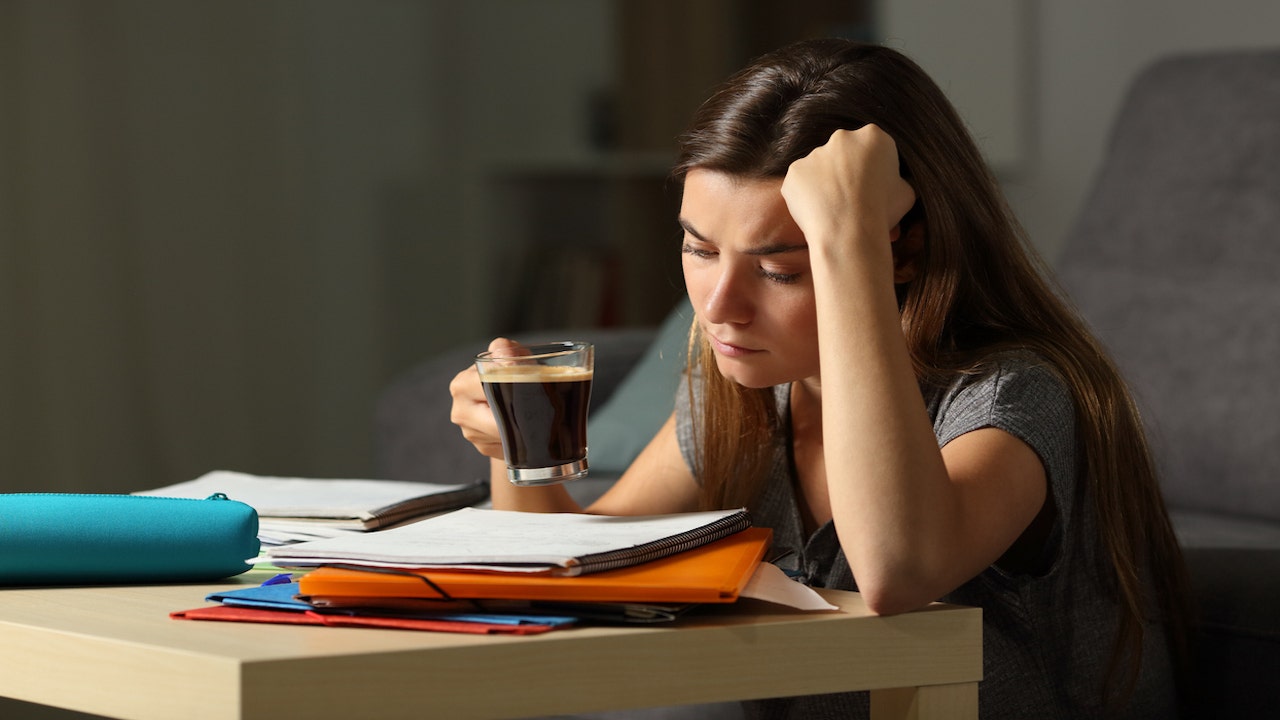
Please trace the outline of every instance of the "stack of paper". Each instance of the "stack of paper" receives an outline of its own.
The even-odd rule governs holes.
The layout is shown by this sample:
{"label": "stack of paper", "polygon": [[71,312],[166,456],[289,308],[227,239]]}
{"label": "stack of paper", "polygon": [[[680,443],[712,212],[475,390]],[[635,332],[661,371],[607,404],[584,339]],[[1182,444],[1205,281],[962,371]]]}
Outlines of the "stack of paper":
{"label": "stack of paper", "polygon": [[634,517],[603,516],[574,513],[529,513],[465,508],[408,525],[372,533],[331,538],[269,549],[259,562],[309,570],[288,587],[247,589],[208,597],[222,605],[174,613],[175,618],[387,627],[464,632],[539,633],[577,622],[669,622],[693,606],[732,603],[744,595],[807,610],[835,609],[811,590],[788,579],[775,566],[762,562],[773,535],[769,529],[752,527],[745,510]]}
{"label": "stack of paper", "polygon": [[459,484],[443,484],[364,479],[322,479],[270,477],[227,471],[213,471],[193,480],[134,494],[173,497],[202,498],[219,493],[254,507],[260,518],[260,539],[264,545],[272,546],[334,537],[380,529],[477,503],[487,497],[488,485],[480,480]]}
{"label": "stack of paper", "polygon": [[575,575],[640,564],[704,545],[750,527],[750,518],[744,509],[649,516],[609,516],[578,513],[537,513],[465,508],[413,524],[368,535],[333,538],[268,550],[265,559],[282,566],[341,564],[388,567],[470,569],[525,572],[554,570],[557,574]]}
{"label": "stack of paper", "polygon": [[650,516],[605,516],[574,513],[532,513],[466,508],[404,527],[362,536],[319,541],[270,550],[262,560],[289,567],[323,566],[300,577],[300,594],[314,605],[329,607],[404,607],[408,604],[501,600],[591,604],[643,604],[652,607],[734,602],[743,595],[802,609],[832,609],[815,592],[787,578],[778,568],[762,561],[773,537],[769,529],[752,527],[745,509]]}

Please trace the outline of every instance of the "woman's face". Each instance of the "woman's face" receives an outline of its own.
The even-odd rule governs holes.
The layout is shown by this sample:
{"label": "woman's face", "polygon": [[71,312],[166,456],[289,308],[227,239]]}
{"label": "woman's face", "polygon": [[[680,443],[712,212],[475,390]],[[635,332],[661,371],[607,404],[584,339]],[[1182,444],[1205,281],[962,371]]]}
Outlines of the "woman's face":
{"label": "woman's face", "polygon": [[746,387],[760,388],[817,376],[819,371],[816,315],[808,248],[802,233],[791,217],[780,191],[782,179],[745,179],[715,171],[695,168],[686,175],[681,210],[683,269],[686,286],[704,336],[714,350],[720,372],[726,377]]}

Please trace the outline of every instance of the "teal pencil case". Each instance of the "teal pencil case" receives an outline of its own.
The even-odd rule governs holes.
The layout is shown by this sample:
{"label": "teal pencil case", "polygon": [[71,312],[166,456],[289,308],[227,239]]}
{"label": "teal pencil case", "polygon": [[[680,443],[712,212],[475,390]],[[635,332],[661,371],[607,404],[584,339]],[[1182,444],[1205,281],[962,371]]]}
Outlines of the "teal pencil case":
{"label": "teal pencil case", "polygon": [[251,568],[248,562],[259,554],[258,513],[248,505],[216,494],[205,500],[116,494],[0,493],[0,585],[69,585],[192,582],[215,580],[239,574]]}

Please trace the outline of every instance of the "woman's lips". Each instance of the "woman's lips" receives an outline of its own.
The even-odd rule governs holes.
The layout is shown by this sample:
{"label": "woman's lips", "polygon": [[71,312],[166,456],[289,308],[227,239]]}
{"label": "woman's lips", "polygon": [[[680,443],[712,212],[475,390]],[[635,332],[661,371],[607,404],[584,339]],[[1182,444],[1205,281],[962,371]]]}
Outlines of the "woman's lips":
{"label": "woman's lips", "polygon": [[719,354],[726,357],[742,357],[762,352],[762,350],[752,349],[724,342],[712,335],[708,335],[714,350]]}

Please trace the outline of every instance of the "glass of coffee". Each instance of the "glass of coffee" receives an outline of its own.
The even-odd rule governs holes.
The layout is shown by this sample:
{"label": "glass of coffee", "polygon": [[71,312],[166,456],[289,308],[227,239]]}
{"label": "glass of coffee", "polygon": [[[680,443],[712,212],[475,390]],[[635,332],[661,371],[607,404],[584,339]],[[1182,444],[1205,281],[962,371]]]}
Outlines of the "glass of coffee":
{"label": "glass of coffee", "polygon": [[498,425],[510,482],[516,485],[527,486],[555,484],[587,476],[587,418],[593,374],[594,346],[583,342],[554,342],[514,347],[480,353],[475,359],[481,383]]}

